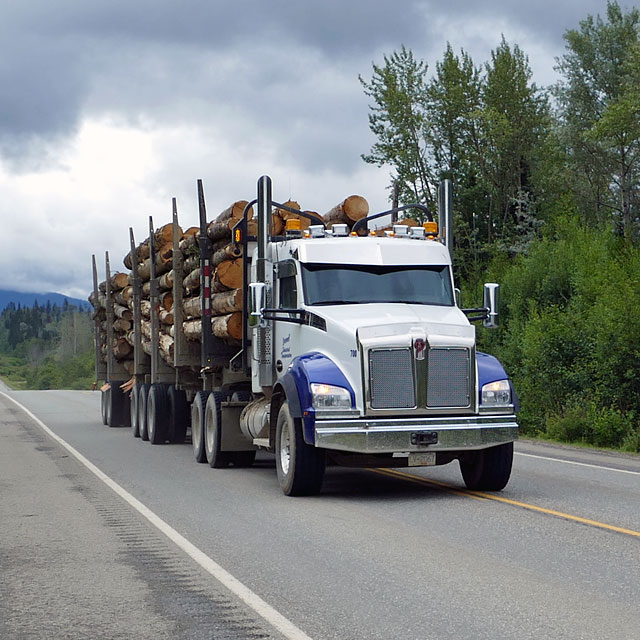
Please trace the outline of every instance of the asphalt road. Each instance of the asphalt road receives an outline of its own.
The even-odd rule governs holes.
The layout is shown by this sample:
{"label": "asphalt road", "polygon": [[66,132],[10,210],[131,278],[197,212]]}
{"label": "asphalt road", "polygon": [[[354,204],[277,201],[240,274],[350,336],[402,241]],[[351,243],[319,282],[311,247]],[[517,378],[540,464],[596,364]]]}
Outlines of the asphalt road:
{"label": "asphalt road", "polygon": [[[518,442],[512,481],[499,495],[466,492],[457,465],[409,472],[328,468],[323,494],[312,498],[286,498],[278,488],[273,458],[262,454],[253,469],[214,470],[194,462],[190,444],[153,446],[132,437],[129,429],[109,429],[101,424],[98,392],[14,392],[10,393],[56,433],[188,541],[313,640],[336,639],[549,638],[640,639],[640,458]],[[34,424],[4,398],[0,398],[0,488],[0,638],[162,637],[183,638],[281,637],[269,623],[234,596],[77,461]],[[43,586],[51,611],[62,605],[73,615],[72,598],[60,604],[55,589],[76,580],[83,612],[102,630],[103,617],[120,621],[103,635],[58,622],[68,635],[56,635],[47,616],[36,616],[38,599],[23,572],[31,553],[59,567],[32,579],[55,573],[53,584]],[[47,514],[57,531],[67,531],[48,549],[45,535],[23,531],[30,512]],[[6,498],[28,485],[32,510],[21,500]],[[62,542],[78,550],[78,561]]]}

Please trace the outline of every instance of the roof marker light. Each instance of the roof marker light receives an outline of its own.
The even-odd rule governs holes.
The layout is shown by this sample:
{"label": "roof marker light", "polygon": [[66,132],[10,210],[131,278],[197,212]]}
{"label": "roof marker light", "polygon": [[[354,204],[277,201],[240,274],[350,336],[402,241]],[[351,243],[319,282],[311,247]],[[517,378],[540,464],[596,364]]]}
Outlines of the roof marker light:
{"label": "roof marker light", "polygon": [[434,236],[438,234],[438,226],[437,222],[433,221],[428,221],[423,224],[423,226],[425,230],[427,235],[432,235]]}
{"label": "roof marker light", "polygon": [[349,232],[347,224],[341,223],[336,223],[332,225],[331,229],[334,236],[347,236]]}

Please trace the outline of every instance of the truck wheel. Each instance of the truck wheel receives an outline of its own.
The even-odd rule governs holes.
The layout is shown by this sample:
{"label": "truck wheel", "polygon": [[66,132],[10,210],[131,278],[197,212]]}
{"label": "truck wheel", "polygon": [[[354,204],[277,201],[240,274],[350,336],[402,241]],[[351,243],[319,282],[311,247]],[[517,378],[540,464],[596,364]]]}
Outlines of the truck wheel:
{"label": "truck wheel", "polygon": [[507,485],[511,473],[513,457],[513,442],[474,452],[467,458],[459,460],[460,468],[466,487],[472,490],[500,491]]}
{"label": "truck wheel", "polygon": [[284,402],[278,414],[276,428],[276,463],[278,479],[283,492],[289,496],[313,495],[319,493],[323,481],[326,461],[324,450],[316,448],[304,442],[301,419],[292,417],[287,402]]}
{"label": "truck wheel", "polygon": [[149,440],[147,424],[147,404],[150,385],[146,383],[140,385],[138,397],[138,425],[140,438],[144,441]]}
{"label": "truck wheel", "polygon": [[132,431],[132,435],[135,437],[140,437],[138,415],[138,404],[139,400],[140,384],[135,384],[132,389],[130,396],[130,419]]}
{"label": "truck wheel", "polygon": [[190,418],[189,405],[187,401],[186,394],[183,390],[179,390],[173,385],[169,387],[167,395],[169,422],[168,439],[173,443],[180,443],[184,442],[187,430],[190,423]]}
{"label": "truck wheel", "polygon": [[236,467],[243,468],[248,468],[254,465],[256,454],[256,450],[251,450],[249,451],[237,451],[228,453],[229,459],[232,465]]}
{"label": "truck wheel", "polygon": [[210,393],[209,391],[198,391],[193,401],[191,409],[191,427],[193,452],[197,462],[203,463],[207,462],[204,433],[204,427],[205,411],[208,397]]}
{"label": "truck wheel", "polygon": [[108,425],[109,421],[109,389],[105,391],[101,391],[101,414],[103,425]]}
{"label": "truck wheel", "polygon": [[228,466],[230,461],[227,453],[221,451],[222,429],[221,408],[222,394],[218,392],[211,392],[207,400],[205,409],[204,430],[204,441],[207,461],[212,468],[223,468]]}
{"label": "truck wheel", "polygon": [[168,433],[168,428],[167,393],[166,386],[162,384],[154,384],[150,387],[147,403],[147,428],[149,440],[152,444],[164,444],[167,439]]}

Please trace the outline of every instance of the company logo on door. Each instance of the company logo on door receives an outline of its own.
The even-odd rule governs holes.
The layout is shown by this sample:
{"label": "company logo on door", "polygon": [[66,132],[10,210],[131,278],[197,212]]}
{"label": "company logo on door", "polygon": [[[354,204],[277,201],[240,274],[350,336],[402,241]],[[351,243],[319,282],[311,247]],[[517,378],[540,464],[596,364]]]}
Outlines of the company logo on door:
{"label": "company logo on door", "polygon": [[281,358],[292,358],[290,346],[290,335],[282,338]]}

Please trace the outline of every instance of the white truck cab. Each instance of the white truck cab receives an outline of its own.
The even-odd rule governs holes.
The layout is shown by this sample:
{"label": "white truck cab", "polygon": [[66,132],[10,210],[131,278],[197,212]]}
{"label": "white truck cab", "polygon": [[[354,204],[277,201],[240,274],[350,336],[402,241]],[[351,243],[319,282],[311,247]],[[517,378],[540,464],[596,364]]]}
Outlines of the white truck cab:
{"label": "white truck cab", "polygon": [[[466,485],[473,489],[501,490],[509,480],[514,442],[518,432],[515,395],[506,372],[495,358],[476,352],[475,328],[455,301],[451,258],[446,246],[424,228],[396,227],[393,232],[362,237],[336,224],[332,230],[312,226],[308,232],[290,228],[284,238],[259,237],[252,259],[250,292],[251,376],[253,393],[266,398],[270,425],[268,437],[254,440],[275,450],[279,479],[286,494],[309,493],[319,489],[327,457],[339,464],[362,466],[418,466],[444,464],[458,458]],[[497,285],[486,285],[487,307],[468,311],[481,312],[490,324],[495,322]],[[269,201],[259,207],[258,229],[267,228],[268,213],[275,204]],[[262,423],[250,431],[261,431]]]}

